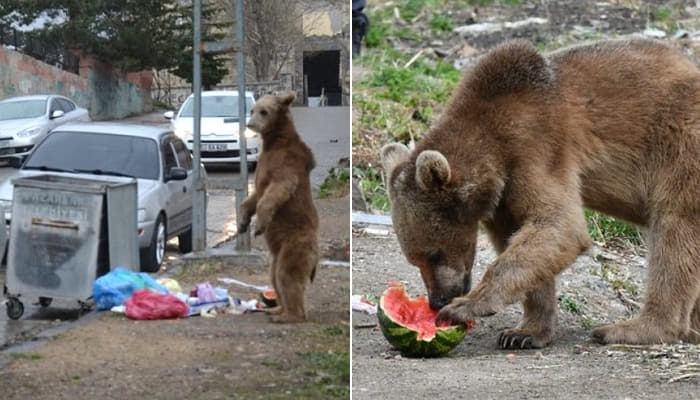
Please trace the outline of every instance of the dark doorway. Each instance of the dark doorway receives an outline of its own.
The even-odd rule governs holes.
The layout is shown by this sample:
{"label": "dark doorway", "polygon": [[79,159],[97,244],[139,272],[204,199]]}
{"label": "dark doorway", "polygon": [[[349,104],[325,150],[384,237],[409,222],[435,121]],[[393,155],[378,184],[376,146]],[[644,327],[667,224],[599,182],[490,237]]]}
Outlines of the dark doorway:
{"label": "dark doorway", "polygon": [[322,90],[327,100],[327,105],[342,105],[342,91],[339,80],[340,72],[340,50],[332,50],[330,51],[324,51],[304,52],[303,57],[303,73],[305,77],[307,88],[307,97],[321,97]]}

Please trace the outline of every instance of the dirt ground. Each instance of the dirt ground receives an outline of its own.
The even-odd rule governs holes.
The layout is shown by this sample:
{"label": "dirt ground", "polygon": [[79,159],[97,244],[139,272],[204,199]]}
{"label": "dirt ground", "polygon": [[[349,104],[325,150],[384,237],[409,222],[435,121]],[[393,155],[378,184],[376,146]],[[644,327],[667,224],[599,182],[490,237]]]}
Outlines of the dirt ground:
{"label": "dirt ground", "polygon": [[[434,359],[412,359],[403,357],[389,345],[376,325],[377,317],[353,311],[352,348],[352,399],[460,398],[491,399],[560,399],[697,399],[700,392],[700,347],[684,344],[657,346],[599,346],[589,339],[591,327],[628,318],[636,313],[643,291],[644,260],[641,256],[595,248],[590,254],[584,255],[558,278],[559,323],[555,341],[543,350],[508,351],[497,349],[495,340],[502,330],[516,325],[522,313],[520,306],[511,306],[504,312],[491,317],[478,319],[476,325],[463,342],[445,357]],[[359,226],[353,236],[353,294],[370,294],[379,297],[392,279],[402,282],[411,296],[426,293],[417,268],[407,263],[392,232],[386,236],[369,236]],[[480,235],[473,281],[477,282],[495,255],[485,235]]]}
{"label": "dirt ground", "polygon": [[[495,343],[500,332],[517,324],[522,314],[520,306],[511,306],[504,312],[488,318],[480,318],[465,340],[445,357],[434,359],[413,359],[403,357],[391,347],[377,326],[377,317],[353,311],[352,346],[352,399],[463,398],[496,399],[697,399],[700,395],[700,346],[684,344],[645,346],[601,346],[590,341],[592,327],[630,318],[637,313],[644,295],[645,249],[627,246],[623,248],[596,247],[561,274],[558,280],[559,323],[554,343],[542,350],[507,351],[498,349]],[[363,49],[363,56],[353,64],[353,97],[355,106],[353,112],[353,167],[370,169],[378,163],[379,148],[405,129],[417,140],[440,114],[444,105],[419,94],[415,104],[404,99],[414,99],[415,93],[396,97],[392,103],[385,87],[372,84],[379,74],[377,68],[410,70],[409,65],[435,66],[441,59],[462,70],[472,64],[490,47],[507,39],[524,38],[545,51],[587,41],[645,35],[664,35],[664,40],[679,48],[700,64],[700,9],[695,1],[635,0],[582,1],[574,0],[513,0],[400,2],[387,0],[377,0],[369,4],[370,24],[384,28],[378,47]],[[353,226],[352,262],[353,266],[353,294],[380,296],[391,280],[401,281],[412,296],[426,292],[417,268],[408,264],[390,227],[367,227]],[[472,282],[477,282],[495,255],[484,234],[480,237]],[[452,22],[452,27],[441,31],[437,15]],[[421,123],[400,120],[395,114],[404,115]],[[433,112],[425,119],[421,113],[426,108]],[[434,80],[434,86],[439,88],[442,81]],[[383,15],[384,21],[372,19]]]}
{"label": "dirt ground", "polygon": [[[348,267],[320,267],[306,295],[309,322],[293,325],[272,324],[264,313],[249,313],[241,315],[220,314],[213,318],[197,317],[163,321],[132,321],[122,315],[105,312],[33,349],[2,356],[8,358],[0,370],[1,399],[84,399],[107,398],[132,399],[288,399],[349,398],[350,365],[349,344],[349,304],[350,280]],[[171,260],[167,269],[186,291],[205,281],[227,288],[231,296],[244,299],[257,298],[257,292],[216,282],[219,277],[231,277],[256,285],[268,284],[268,273],[266,269],[203,261],[186,265],[182,261]],[[320,226],[324,255],[331,256],[332,243],[349,243],[348,197],[318,200],[316,204],[324,223]]]}

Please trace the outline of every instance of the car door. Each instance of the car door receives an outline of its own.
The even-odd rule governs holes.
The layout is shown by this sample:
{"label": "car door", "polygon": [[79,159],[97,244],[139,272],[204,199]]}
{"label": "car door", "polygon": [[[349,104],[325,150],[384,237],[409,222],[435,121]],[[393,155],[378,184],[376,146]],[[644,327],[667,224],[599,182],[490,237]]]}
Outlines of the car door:
{"label": "car door", "polygon": [[175,138],[174,135],[167,135],[163,137],[161,144],[161,150],[163,157],[164,169],[165,202],[164,208],[167,216],[167,228],[168,236],[179,233],[184,230],[187,225],[187,199],[191,197],[191,193],[187,186],[187,180],[169,180],[169,172],[171,168],[179,166],[175,151],[172,142]]}
{"label": "car door", "polygon": [[193,182],[193,165],[192,156],[190,152],[183,141],[177,137],[174,137],[171,143],[175,152],[178,163],[179,166],[187,170],[188,174],[187,179],[184,181],[185,185],[185,190],[186,196],[182,196],[181,200],[183,202],[182,207],[185,211],[183,215],[183,226],[191,226],[192,220],[192,212],[193,204],[192,197],[194,180]]}
{"label": "car door", "polygon": [[67,99],[59,98],[58,101],[61,107],[65,114],[64,115],[62,123],[72,122],[76,121],[78,117],[78,113],[76,111],[75,105]]}

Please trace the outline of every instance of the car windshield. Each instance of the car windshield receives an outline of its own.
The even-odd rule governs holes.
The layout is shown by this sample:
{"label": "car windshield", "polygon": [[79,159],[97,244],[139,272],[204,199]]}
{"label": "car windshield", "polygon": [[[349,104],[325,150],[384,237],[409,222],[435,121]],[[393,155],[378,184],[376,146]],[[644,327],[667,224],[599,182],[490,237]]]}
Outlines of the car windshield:
{"label": "car windshield", "polygon": [[0,102],[0,120],[7,120],[29,118],[36,118],[45,114],[46,108],[46,100],[23,100],[21,101]]}
{"label": "car windshield", "polygon": [[[218,117],[225,118],[238,118],[238,95],[219,95],[215,96],[202,96],[202,118],[214,118]],[[179,116],[182,117],[193,117],[194,102],[194,98],[190,96],[185,103]],[[254,103],[253,99],[246,96],[246,113],[249,115]]]}
{"label": "car windshield", "polygon": [[107,175],[128,176],[139,178],[155,180],[159,179],[159,157],[157,143],[151,139],[133,136],[82,132],[66,132],[62,131],[52,133],[35,149],[22,169],[57,170],[71,172],[83,172]]}

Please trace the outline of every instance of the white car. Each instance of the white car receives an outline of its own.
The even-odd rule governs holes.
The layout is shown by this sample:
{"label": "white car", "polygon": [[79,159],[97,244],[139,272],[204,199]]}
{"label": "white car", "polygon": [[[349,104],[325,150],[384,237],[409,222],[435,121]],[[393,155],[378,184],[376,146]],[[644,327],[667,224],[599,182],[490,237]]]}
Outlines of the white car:
{"label": "white car", "polygon": [[84,108],[79,107],[71,100],[65,97],[57,95],[35,95],[10,98],[0,101],[0,159],[17,156],[24,156],[30,153],[36,145],[52,130],[59,126],[69,122],[90,121],[88,111]]}
{"label": "white car", "polygon": [[[240,163],[239,124],[239,114],[238,91],[226,90],[202,91],[201,136],[201,160],[204,164],[231,163]],[[194,106],[194,95],[192,94],[185,101],[176,116],[173,111],[164,112],[164,117],[170,120],[173,131],[187,144],[188,148],[192,151],[194,122],[193,114]],[[250,170],[255,168],[261,148],[261,143],[258,133],[246,128],[245,132],[248,166]],[[250,111],[253,107],[255,100],[252,92],[246,92],[246,124],[250,117]]]}
{"label": "white car", "polygon": [[[50,133],[24,162],[13,178],[19,178],[47,174],[54,174],[72,177],[103,179],[114,177],[128,177],[137,179],[138,204],[138,240],[141,253],[141,271],[157,272],[164,258],[166,241],[177,236],[180,251],[186,253],[192,251],[192,222],[193,164],[191,155],[184,143],[167,128],[118,123],[65,124]],[[0,184],[0,205],[4,206],[6,223],[11,222],[13,191],[12,179],[8,179]],[[18,167],[20,158],[15,156],[13,166]]]}

